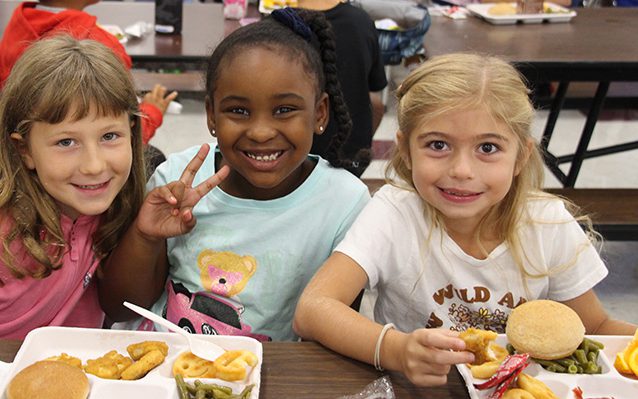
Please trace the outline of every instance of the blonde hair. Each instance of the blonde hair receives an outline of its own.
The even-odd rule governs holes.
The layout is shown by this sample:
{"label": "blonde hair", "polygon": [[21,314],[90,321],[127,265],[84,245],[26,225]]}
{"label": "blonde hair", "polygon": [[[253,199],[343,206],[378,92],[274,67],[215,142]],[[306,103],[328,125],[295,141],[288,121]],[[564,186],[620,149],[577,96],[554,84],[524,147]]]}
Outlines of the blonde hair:
{"label": "blonde hair", "polygon": [[[397,112],[399,128],[404,138],[394,149],[391,160],[386,170],[386,179],[394,185],[416,191],[411,172],[404,158],[409,152],[408,144],[410,135],[423,123],[454,110],[484,107],[493,119],[506,124],[515,137],[518,144],[517,167],[520,171],[514,178],[510,189],[506,196],[486,214],[479,224],[476,235],[479,245],[481,236],[490,223],[490,231],[498,232],[511,249],[514,258],[524,276],[540,276],[530,274],[523,265],[524,252],[517,233],[520,224],[530,221],[527,215],[527,202],[531,199],[556,198],[542,191],[544,175],[543,163],[539,147],[531,135],[531,126],[535,110],[529,98],[529,92],[524,80],[514,67],[499,58],[467,53],[456,53],[431,58],[409,74],[398,89],[396,94],[398,101]],[[438,210],[424,202],[425,210],[433,226],[444,228],[443,220]],[[574,205],[565,201],[571,212],[578,211]],[[576,220],[587,222],[588,218],[583,216]]]}
{"label": "blonde hair", "polygon": [[[97,256],[102,258],[112,250],[136,215],[143,200],[146,178],[137,98],[130,74],[126,68],[112,51],[100,43],[90,40],[77,40],[64,34],[33,42],[13,67],[0,96],[0,124],[2,131],[0,146],[0,210],[2,218],[11,222],[3,238],[2,258],[15,276],[20,278],[29,275],[36,278],[43,278],[59,267],[66,247],[59,220],[60,213],[54,200],[43,187],[35,172],[26,167],[11,137],[12,132],[25,137],[29,135],[33,122],[59,123],[69,117],[76,121],[85,117],[94,109],[99,116],[117,116],[127,112],[132,123],[132,166],[129,178],[107,211],[102,214],[100,226],[93,236],[93,246]],[[16,263],[9,249],[13,241],[21,241],[28,253],[40,266],[37,270],[27,270]]]}

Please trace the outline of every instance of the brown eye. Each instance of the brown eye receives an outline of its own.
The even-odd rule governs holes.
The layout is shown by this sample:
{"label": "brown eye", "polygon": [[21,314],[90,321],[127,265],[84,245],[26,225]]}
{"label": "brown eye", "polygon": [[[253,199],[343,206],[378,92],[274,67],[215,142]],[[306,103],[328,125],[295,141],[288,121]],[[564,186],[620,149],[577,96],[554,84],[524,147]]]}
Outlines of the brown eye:
{"label": "brown eye", "polygon": [[438,141],[433,141],[428,144],[428,147],[436,151],[441,151],[447,149],[447,143],[444,142],[444,141],[436,140]]}
{"label": "brown eye", "polygon": [[482,143],[479,148],[480,152],[487,154],[491,154],[499,150],[499,149],[495,144],[491,143]]}

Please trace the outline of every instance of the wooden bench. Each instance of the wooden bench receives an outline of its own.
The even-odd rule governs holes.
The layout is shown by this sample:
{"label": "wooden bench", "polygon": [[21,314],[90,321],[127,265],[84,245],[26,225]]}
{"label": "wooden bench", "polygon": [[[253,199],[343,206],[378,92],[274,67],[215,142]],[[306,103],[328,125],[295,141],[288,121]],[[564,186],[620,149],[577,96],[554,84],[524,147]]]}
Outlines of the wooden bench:
{"label": "wooden bench", "polygon": [[[625,241],[638,241],[638,189],[598,189],[558,188],[547,190],[548,192],[562,196],[572,201],[591,217],[594,227],[606,240]],[[362,179],[372,194],[384,184],[384,179]]]}

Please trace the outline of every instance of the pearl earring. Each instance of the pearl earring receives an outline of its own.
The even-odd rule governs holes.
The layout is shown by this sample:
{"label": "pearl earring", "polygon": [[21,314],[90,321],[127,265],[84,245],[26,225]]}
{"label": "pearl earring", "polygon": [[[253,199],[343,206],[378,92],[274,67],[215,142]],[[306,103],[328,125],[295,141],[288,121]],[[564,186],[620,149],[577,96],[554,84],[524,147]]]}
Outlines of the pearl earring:
{"label": "pearl earring", "polygon": [[216,137],[216,131],[213,127],[213,129],[211,129],[211,135],[214,137]]}
{"label": "pearl earring", "polygon": [[323,132],[324,128],[325,127],[321,126],[319,128],[320,132]]}

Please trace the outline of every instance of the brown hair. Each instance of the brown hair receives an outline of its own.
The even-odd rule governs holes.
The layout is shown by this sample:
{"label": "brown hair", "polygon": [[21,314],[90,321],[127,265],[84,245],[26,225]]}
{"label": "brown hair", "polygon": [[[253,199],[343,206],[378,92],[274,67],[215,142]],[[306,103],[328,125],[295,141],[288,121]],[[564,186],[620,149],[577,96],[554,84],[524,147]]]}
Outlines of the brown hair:
{"label": "brown hair", "polygon": [[[93,236],[93,247],[98,257],[104,257],[112,250],[138,212],[144,197],[145,174],[138,104],[130,73],[113,52],[102,44],[91,40],[77,40],[65,34],[33,42],[15,64],[0,96],[0,124],[2,131],[0,142],[0,212],[4,220],[10,220],[10,227],[3,238],[2,258],[15,276],[20,277],[27,275],[37,278],[45,277],[58,268],[66,248],[59,221],[60,213],[55,202],[40,183],[36,173],[25,166],[11,136],[13,132],[25,137],[30,133],[32,122],[59,123],[69,117],[76,121],[86,117],[93,109],[101,116],[117,116],[127,112],[132,123],[132,169],[127,181],[107,211],[102,214],[100,226]],[[8,246],[14,241],[21,241],[28,253],[41,267],[37,270],[28,271],[16,264]]]}

